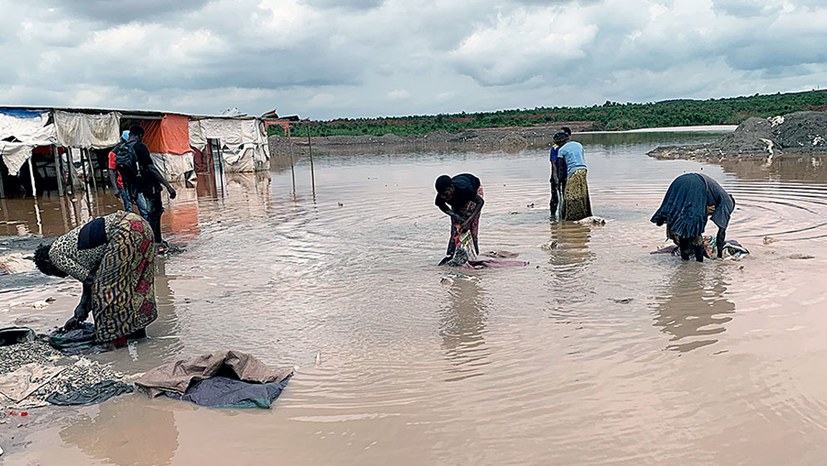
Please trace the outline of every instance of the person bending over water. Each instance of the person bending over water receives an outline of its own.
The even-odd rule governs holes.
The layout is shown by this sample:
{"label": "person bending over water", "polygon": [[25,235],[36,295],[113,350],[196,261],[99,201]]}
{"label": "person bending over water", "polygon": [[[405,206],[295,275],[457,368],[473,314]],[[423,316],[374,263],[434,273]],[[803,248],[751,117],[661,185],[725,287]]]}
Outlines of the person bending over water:
{"label": "person bending over water", "polygon": [[475,252],[479,254],[478,241],[478,236],[480,213],[484,203],[482,186],[479,178],[470,174],[461,174],[453,177],[443,175],[437,178],[435,185],[437,195],[434,204],[451,217],[451,236],[449,240],[446,255],[452,257],[456,249],[455,238],[466,231],[470,230],[473,241]]}
{"label": "person bending over water", "polygon": [[58,277],[71,276],[83,283],[82,297],[71,318],[63,325],[66,331],[77,328],[92,312],[95,322],[95,336],[98,343],[113,342],[117,346],[125,345],[127,339],[146,337],[145,328],[157,318],[157,311],[154,292],[154,264],[155,254],[153,230],[147,221],[135,214],[121,211],[94,219],[72,230],[50,244],[38,246],[34,256],[35,264],[42,273]]}
{"label": "person bending over water", "polygon": [[651,222],[661,227],[665,222],[667,238],[673,240],[678,247],[683,260],[689,260],[692,252],[698,262],[703,262],[706,250],[702,236],[709,218],[719,227],[716,238],[717,256],[721,259],[726,239],[726,230],[735,207],[735,200],[718,182],[706,175],[698,173],[687,173],[676,178],[669,187],[660,207],[651,218]]}

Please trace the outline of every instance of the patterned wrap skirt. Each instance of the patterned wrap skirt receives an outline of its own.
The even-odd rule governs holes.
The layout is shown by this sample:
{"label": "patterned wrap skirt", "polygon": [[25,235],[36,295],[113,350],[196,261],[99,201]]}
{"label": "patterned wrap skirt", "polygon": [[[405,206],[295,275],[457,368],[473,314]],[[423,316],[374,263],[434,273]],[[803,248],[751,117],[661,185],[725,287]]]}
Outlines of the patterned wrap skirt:
{"label": "patterned wrap skirt", "polygon": [[562,212],[561,216],[563,220],[576,221],[592,216],[590,200],[587,182],[587,169],[579,169],[567,178],[563,196]]}
{"label": "patterned wrap skirt", "polygon": [[[446,254],[452,257],[460,241],[459,237],[461,233],[458,225],[451,220],[451,236],[449,240]],[[478,238],[479,224],[481,213],[473,219],[470,225],[470,230],[473,241],[475,252],[479,255]],[[456,213],[466,218],[476,209],[476,201],[470,201],[458,212]],[[477,195],[481,198],[484,198],[484,191],[481,184],[477,191]]]}
{"label": "patterned wrap skirt", "polygon": [[145,328],[157,318],[157,310],[154,291],[154,265],[155,253],[153,232],[148,222],[136,214],[124,212],[122,217],[108,234],[109,238],[105,253],[97,270],[96,279],[92,289],[92,304],[91,308],[95,323],[96,341],[107,342],[120,339]]}

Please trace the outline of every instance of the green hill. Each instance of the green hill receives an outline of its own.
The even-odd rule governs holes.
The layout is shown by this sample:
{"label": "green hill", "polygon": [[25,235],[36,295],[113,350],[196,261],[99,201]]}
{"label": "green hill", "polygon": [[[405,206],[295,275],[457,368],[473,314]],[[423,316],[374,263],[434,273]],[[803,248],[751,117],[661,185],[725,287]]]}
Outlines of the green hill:
{"label": "green hill", "polygon": [[[621,103],[608,101],[603,104],[589,107],[539,107],[529,110],[505,110],[493,112],[428,115],[401,117],[346,119],[312,122],[310,126],[312,136],[354,135],[381,136],[387,134],[402,136],[422,135],[438,131],[454,133],[468,129],[519,126],[525,127],[561,123],[582,122],[576,126],[596,131],[603,130],[623,130],[658,127],[738,124],[748,117],[766,117],[806,110],[827,111],[827,90],[802,92],[702,100],[690,100],[680,99],[649,103]],[[296,136],[306,136],[308,125],[297,124],[291,132]]]}

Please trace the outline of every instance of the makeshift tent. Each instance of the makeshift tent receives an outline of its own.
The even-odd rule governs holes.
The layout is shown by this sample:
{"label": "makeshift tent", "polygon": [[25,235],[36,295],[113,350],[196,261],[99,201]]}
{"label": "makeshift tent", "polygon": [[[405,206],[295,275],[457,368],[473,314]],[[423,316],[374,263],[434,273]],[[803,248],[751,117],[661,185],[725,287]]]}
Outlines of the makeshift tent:
{"label": "makeshift tent", "polygon": [[190,146],[202,152],[206,149],[208,139],[215,139],[220,141],[221,152],[226,172],[249,172],[268,169],[269,155],[269,147],[258,120],[254,118],[231,118],[209,117],[211,118],[195,119],[189,122]]}
{"label": "makeshift tent", "polygon": [[24,163],[31,157],[33,148],[39,146],[46,146],[54,144],[56,140],[55,126],[49,122],[49,113],[45,111],[36,111],[21,109],[0,108],[0,157],[6,165],[10,175],[16,176]]}
{"label": "makeshift tent", "polygon": [[143,141],[147,146],[153,158],[155,165],[168,180],[175,180],[187,172],[193,170],[193,159],[190,147],[189,120],[187,116],[175,114],[166,114],[159,120],[148,120],[139,122],[146,132]]}
{"label": "makeshift tent", "polygon": [[89,149],[100,149],[111,148],[120,141],[120,113],[114,112],[97,114],[77,113],[55,110],[54,119],[57,131],[57,139],[60,146],[67,147]]}

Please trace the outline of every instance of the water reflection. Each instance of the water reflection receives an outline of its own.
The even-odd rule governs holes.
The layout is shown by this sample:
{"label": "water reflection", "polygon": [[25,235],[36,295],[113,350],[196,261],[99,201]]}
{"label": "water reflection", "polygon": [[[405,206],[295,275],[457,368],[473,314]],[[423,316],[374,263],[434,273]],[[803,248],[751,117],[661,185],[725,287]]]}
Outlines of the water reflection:
{"label": "water reflection", "polygon": [[767,163],[767,159],[726,159],[721,161],[724,172],[737,175],[740,180],[780,181],[784,180],[788,181],[827,182],[827,171],[824,166],[827,161],[827,155],[785,155],[773,159],[771,163]]}
{"label": "water reflection", "polygon": [[136,396],[126,396],[100,404],[98,413],[93,416],[81,415],[60,430],[59,436],[66,443],[76,446],[91,458],[118,465],[150,466],[171,464],[179,445],[179,436],[173,413],[152,407],[144,401],[139,401]]}
{"label": "water reflection", "polygon": [[719,340],[714,337],[726,331],[725,324],[731,320],[735,310],[735,303],[725,298],[728,284],[719,270],[708,265],[691,262],[676,267],[667,285],[665,296],[657,303],[654,325],[671,336],[667,349],[684,352],[715,344]]}
{"label": "water reflection", "polygon": [[551,251],[549,262],[561,278],[570,278],[578,275],[578,271],[584,268],[594,260],[595,256],[589,247],[591,236],[591,227],[572,222],[551,221],[550,225]]}
{"label": "water reflection", "polygon": [[446,380],[451,381],[461,380],[482,375],[481,367],[488,364],[487,359],[490,354],[490,350],[486,345],[484,338],[488,311],[487,306],[487,298],[476,277],[456,279],[448,289],[448,304],[441,312],[439,333],[443,340],[442,346],[446,357],[455,367],[449,370],[451,376]]}

